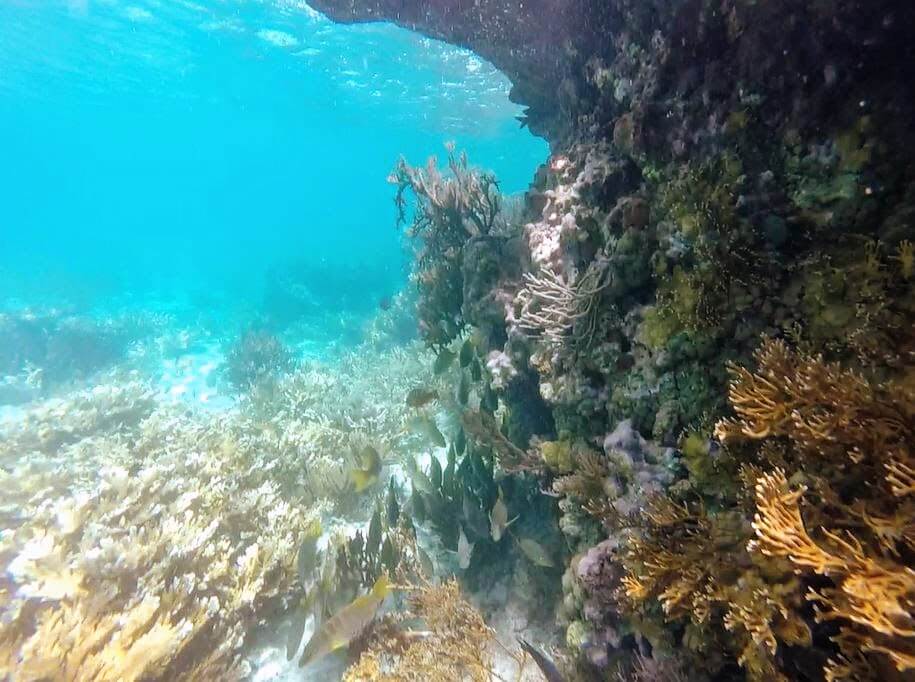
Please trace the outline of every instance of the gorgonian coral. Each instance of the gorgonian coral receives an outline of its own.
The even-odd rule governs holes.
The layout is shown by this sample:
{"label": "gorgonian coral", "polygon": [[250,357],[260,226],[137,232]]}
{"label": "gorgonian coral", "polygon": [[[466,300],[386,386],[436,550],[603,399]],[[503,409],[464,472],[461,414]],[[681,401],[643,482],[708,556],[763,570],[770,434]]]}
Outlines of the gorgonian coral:
{"label": "gorgonian coral", "polygon": [[516,219],[517,210],[502,212],[502,198],[495,175],[471,167],[465,154],[456,155],[453,146],[448,144],[448,174],[443,174],[432,156],[424,168],[411,166],[401,158],[388,180],[397,186],[395,201],[398,207],[400,225],[406,222],[408,194],[416,198],[411,225],[407,231],[417,248],[413,277],[420,294],[418,308],[420,327],[424,339],[431,345],[443,345],[454,339],[465,325],[462,309],[464,298],[463,250],[470,241],[503,235],[511,227],[508,221]]}
{"label": "gorgonian coral", "polygon": [[911,674],[915,667],[915,501],[912,475],[915,428],[915,394],[910,387],[890,381],[882,384],[816,356],[801,355],[782,342],[769,340],[758,351],[756,372],[733,366],[730,397],[738,419],[720,421],[715,433],[726,442],[781,438],[786,444],[777,466],[757,477],[755,485],[756,512],[753,525],[755,537],[750,544],[751,553],[787,560],[809,585],[805,598],[814,605],[816,621],[837,621],[840,633],[833,638],[841,652],[826,667],[827,680]]}
{"label": "gorgonian coral", "polygon": [[[728,644],[750,676],[759,679],[787,674],[789,646],[818,647],[829,657],[824,670],[826,679],[903,679],[915,669],[915,515],[912,446],[915,429],[915,395],[905,383],[881,382],[815,356],[798,353],[781,341],[765,340],[756,355],[756,371],[733,365],[729,398],[737,417],[718,422],[715,434],[728,446],[729,468],[740,484],[735,496],[719,497],[713,507],[701,499],[656,497],[631,532],[624,552],[624,593],[639,610],[657,600],[668,620],[689,619],[689,629],[704,631],[703,639]],[[814,624],[831,623],[832,630]]]}
{"label": "gorgonian coral", "polygon": [[524,273],[524,285],[517,295],[517,303],[520,307],[518,326],[524,333],[534,338],[541,338],[551,343],[560,344],[570,341],[577,345],[588,345],[595,335],[600,313],[600,293],[609,286],[607,261],[598,259],[592,262],[583,273],[570,282],[548,268],[544,268],[538,274]]}

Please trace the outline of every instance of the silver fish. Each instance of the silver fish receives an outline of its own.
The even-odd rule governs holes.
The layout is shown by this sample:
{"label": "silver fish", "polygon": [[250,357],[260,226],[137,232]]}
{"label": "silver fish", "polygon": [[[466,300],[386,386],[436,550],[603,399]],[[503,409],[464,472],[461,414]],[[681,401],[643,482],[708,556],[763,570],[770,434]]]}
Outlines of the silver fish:
{"label": "silver fish", "polygon": [[532,539],[526,538],[519,538],[518,543],[520,548],[527,558],[533,563],[538,566],[548,568],[554,567],[555,565],[544,547]]}
{"label": "silver fish", "polygon": [[291,661],[294,657],[300,646],[308,617],[307,607],[307,599],[303,598],[296,609],[290,629],[287,641],[286,657],[287,661]]}
{"label": "silver fish", "polygon": [[416,433],[425,437],[434,444],[439,447],[445,447],[446,441],[434,420],[429,415],[418,415],[410,419],[408,425],[410,429]]}
{"label": "silver fish", "polygon": [[433,483],[425,473],[421,470],[416,462],[413,458],[408,458],[406,462],[406,467],[414,488],[420,492],[428,495],[432,495],[436,492]]}
{"label": "silver fish", "polygon": [[469,566],[474,544],[469,542],[462,527],[459,528],[458,547],[457,552],[459,565],[462,570],[466,570]]}
{"label": "silver fish", "polygon": [[508,510],[503,500],[502,491],[500,487],[497,500],[490,512],[490,530],[491,536],[494,542],[500,542],[503,536],[505,531],[518,517],[508,520]]}

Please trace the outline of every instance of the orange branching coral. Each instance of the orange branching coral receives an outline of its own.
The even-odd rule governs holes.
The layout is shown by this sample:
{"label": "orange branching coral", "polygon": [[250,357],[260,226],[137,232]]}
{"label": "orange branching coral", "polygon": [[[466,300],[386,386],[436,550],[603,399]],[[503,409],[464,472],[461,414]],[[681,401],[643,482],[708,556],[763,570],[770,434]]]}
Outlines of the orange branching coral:
{"label": "orange branching coral", "polygon": [[[912,450],[915,436],[915,396],[907,386],[875,382],[820,357],[794,353],[781,341],[765,341],[757,356],[757,372],[734,367],[730,396],[738,419],[719,422],[715,433],[726,442],[781,439],[787,445],[778,466],[755,477],[754,539],[748,544],[751,554],[786,560],[807,584],[806,600],[813,604],[817,621],[837,621],[841,631],[834,639],[841,653],[826,666],[827,679],[863,679],[869,676],[911,675],[915,669],[915,542],[915,461]],[[786,466],[799,470],[789,481]]]}
{"label": "orange branching coral", "polygon": [[729,398],[739,420],[721,420],[716,427],[716,435],[723,441],[735,438],[761,439],[770,436],[787,436],[816,453],[828,456],[844,451],[853,457],[862,457],[881,448],[889,448],[890,455],[912,437],[911,422],[913,407],[891,397],[870,385],[863,376],[832,363],[827,363],[819,356],[802,356],[791,352],[783,341],[766,340],[756,356],[759,367],[755,373],[733,365]]}
{"label": "orange branching coral", "polygon": [[886,463],[887,475],[887,481],[890,485],[893,494],[898,497],[902,497],[910,495],[915,495],[915,468],[909,463],[892,459]]}
{"label": "orange branching coral", "polygon": [[817,620],[837,620],[845,622],[839,642],[866,652],[879,652],[887,655],[899,672],[915,670],[915,570],[878,556],[869,555],[863,543],[851,534],[823,530],[824,540],[821,544],[813,540],[805,528],[800,509],[800,500],[806,488],[790,489],[783,471],[777,470],[762,477],[757,484],[758,512],[753,526],[757,536],[750,547],[767,555],[787,558],[802,572],[806,570],[830,578],[835,587],[809,590],[806,598],[817,606]]}
{"label": "orange branching coral", "polygon": [[779,641],[792,645],[810,646],[812,635],[809,627],[788,604],[797,603],[797,581],[787,581],[770,585],[757,573],[747,573],[738,583],[741,589],[733,594],[723,621],[726,629],[732,632],[744,632],[750,637],[744,640],[744,647],[738,657],[738,662],[756,676],[764,674],[766,670],[758,665],[759,652],[764,652],[769,657],[775,657]]}
{"label": "orange branching coral", "polygon": [[682,504],[661,496],[652,499],[641,516],[641,527],[632,530],[623,556],[627,573],[622,580],[622,595],[635,610],[643,610],[656,600],[668,621],[687,621],[689,632],[703,634],[686,645],[697,650],[714,641],[723,628],[732,637],[728,643],[752,679],[779,679],[775,659],[777,640],[796,642],[810,639],[810,631],[792,608],[801,602],[797,581],[791,576],[786,562],[761,556],[755,562],[745,547],[750,534],[741,509],[711,513],[700,503]]}

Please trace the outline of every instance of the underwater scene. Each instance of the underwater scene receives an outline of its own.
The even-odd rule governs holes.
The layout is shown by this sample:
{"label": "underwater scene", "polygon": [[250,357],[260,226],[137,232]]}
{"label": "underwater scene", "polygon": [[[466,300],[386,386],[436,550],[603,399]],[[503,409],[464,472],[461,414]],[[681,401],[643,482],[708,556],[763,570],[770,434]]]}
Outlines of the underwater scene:
{"label": "underwater scene", "polygon": [[0,680],[7,682],[240,681],[250,682],[624,682],[915,681],[915,3],[887,0],[0,0],[0,349]]}

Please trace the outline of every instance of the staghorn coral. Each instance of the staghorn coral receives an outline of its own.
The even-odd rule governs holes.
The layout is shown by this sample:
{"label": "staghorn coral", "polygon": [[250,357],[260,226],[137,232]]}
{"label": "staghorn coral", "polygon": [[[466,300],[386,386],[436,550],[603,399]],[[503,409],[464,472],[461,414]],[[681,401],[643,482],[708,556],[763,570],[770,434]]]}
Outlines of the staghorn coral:
{"label": "staghorn coral", "polygon": [[50,454],[64,447],[90,437],[114,433],[126,426],[135,428],[144,417],[148,416],[154,407],[153,390],[139,382],[121,383],[100,383],[92,388],[72,392],[64,397],[43,401],[27,411],[23,418],[13,423],[0,440],[0,461],[9,462],[19,460],[24,453],[34,452]]}
{"label": "staghorn coral", "polygon": [[264,330],[249,330],[230,346],[226,354],[224,372],[227,382],[237,391],[245,391],[269,382],[278,380],[294,366],[294,361],[289,351],[276,336]]}
{"label": "staghorn coral", "polygon": [[[915,431],[915,397],[910,388],[892,383],[876,384],[864,376],[817,357],[796,353],[781,341],[766,340],[757,354],[756,372],[734,366],[730,396],[738,419],[721,420],[715,431],[726,442],[781,438],[789,445],[780,462],[798,471],[790,483],[782,466],[760,474],[755,483],[756,510],[751,553],[787,560],[809,585],[805,598],[814,604],[817,621],[837,621],[840,633],[834,637],[841,654],[830,661],[825,670],[828,679],[851,679],[885,669],[884,656],[898,675],[915,669],[915,573],[910,562],[915,546],[915,508],[906,472],[911,471],[913,435]],[[812,581],[815,575],[828,580],[825,584]]]}
{"label": "staghorn coral", "polygon": [[[48,390],[72,380],[87,377],[124,359],[132,345],[163,326],[153,314],[122,314],[110,317],[102,317],[86,314],[77,314],[65,308],[52,308],[0,312],[0,336],[3,340],[0,350],[0,376],[6,380],[0,383],[0,402],[22,402],[37,395],[47,395]],[[18,392],[10,380],[18,376],[27,378]],[[9,388],[2,391],[4,382]]]}
{"label": "staghorn coral", "polygon": [[347,515],[365,515],[364,496],[356,494],[351,485],[350,472],[358,463],[352,456],[368,444],[374,447],[388,464],[422,453],[425,441],[408,430],[407,425],[415,411],[406,404],[406,395],[417,385],[439,388],[444,394],[444,383],[434,377],[421,344],[414,342],[409,345],[391,348],[362,348],[344,355],[332,363],[306,363],[267,390],[253,392],[242,401],[240,426],[245,432],[245,437],[272,451],[284,453],[271,466],[283,469],[283,478],[296,484],[308,500],[331,500],[338,511]]}
{"label": "staghorn coral", "polygon": [[[5,577],[0,588],[1,673],[13,679],[235,679],[247,674],[246,654],[249,636],[264,619],[284,611],[287,600],[295,601],[306,579],[295,571],[296,553],[303,536],[313,531],[315,518],[342,489],[344,511],[362,517],[367,493],[358,497],[350,487],[350,450],[371,442],[381,452],[417,453],[425,443],[403,431],[411,411],[402,400],[412,386],[433,380],[427,361],[417,346],[393,349],[361,349],[330,364],[306,366],[276,382],[269,391],[255,390],[242,400],[240,409],[218,414],[192,413],[178,404],[158,404],[151,389],[139,382],[101,386],[36,405],[20,421],[4,423],[0,439],[4,496],[0,514],[6,531],[0,540],[0,560]],[[320,589],[309,589],[315,611],[328,612],[345,589],[357,590],[384,565],[411,579],[418,573],[419,552],[409,519],[402,515],[398,523],[386,525],[372,552],[353,552],[352,537],[331,542],[320,575]]]}
{"label": "staghorn coral", "polygon": [[265,475],[254,454],[234,439],[221,418],[201,422],[173,408],[157,408],[125,429],[96,435],[48,453],[41,469],[24,457],[6,480],[12,499],[26,500],[21,513],[8,521],[0,550],[8,581],[3,592],[0,637],[4,644],[3,673],[13,680],[46,679],[172,679],[179,675],[192,679],[232,679],[246,674],[241,649],[250,628],[291,590],[294,579],[293,552],[309,521],[307,513],[284,498],[278,484]]}

